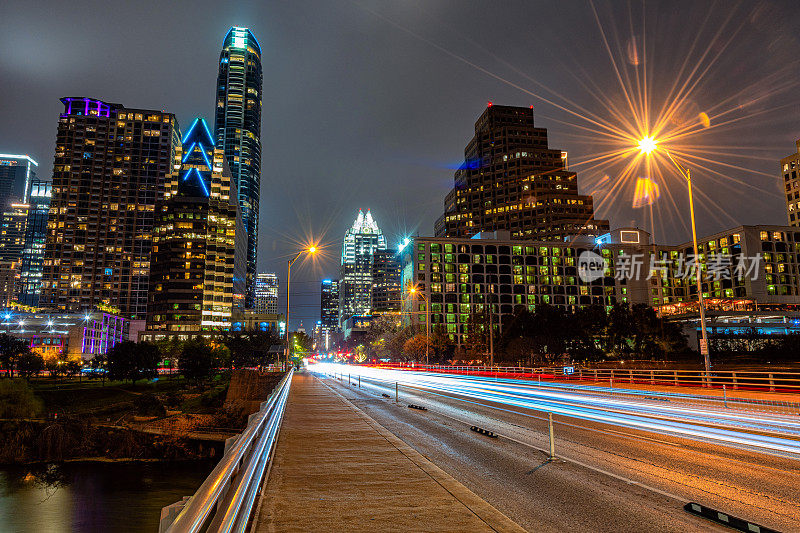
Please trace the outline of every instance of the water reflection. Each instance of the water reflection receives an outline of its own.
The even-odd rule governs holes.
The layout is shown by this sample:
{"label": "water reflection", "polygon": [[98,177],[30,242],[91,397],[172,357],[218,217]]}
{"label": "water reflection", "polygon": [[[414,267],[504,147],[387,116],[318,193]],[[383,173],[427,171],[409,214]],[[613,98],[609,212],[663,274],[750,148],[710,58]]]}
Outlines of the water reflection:
{"label": "water reflection", "polygon": [[212,461],[196,461],[181,463],[110,463],[90,462],[30,467],[0,467],[0,531],[47,533],[112,531],[117,532],[156,532],[161,508],[193,493],[214,466]]}

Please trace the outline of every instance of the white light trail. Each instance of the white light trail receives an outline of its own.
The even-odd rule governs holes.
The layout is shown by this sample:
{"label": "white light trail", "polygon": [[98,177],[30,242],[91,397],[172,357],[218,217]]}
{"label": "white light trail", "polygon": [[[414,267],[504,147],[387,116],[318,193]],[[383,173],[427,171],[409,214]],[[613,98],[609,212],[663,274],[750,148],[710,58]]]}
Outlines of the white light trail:
{"label": "white light trail", "polygon": [[328,374],[339,374],[391,384],[395,383],[442,395],[456,396],[469,401],[490,402],[501,405],[547,412],[568,417],[729,446],[754,450],[800,460],[800,420],[792,416],[767,413],[748,413],[729,409],[670,403],[664,400],[676,400],[680,395],[650,391],[624,391],[643,395],[639,399],[633,394],[620,398],[609,397],[610,388],[573,385],[567,390],[564,385],[538,384],[519,380],[401,370],[319,363],[309,366],[311,371]]}

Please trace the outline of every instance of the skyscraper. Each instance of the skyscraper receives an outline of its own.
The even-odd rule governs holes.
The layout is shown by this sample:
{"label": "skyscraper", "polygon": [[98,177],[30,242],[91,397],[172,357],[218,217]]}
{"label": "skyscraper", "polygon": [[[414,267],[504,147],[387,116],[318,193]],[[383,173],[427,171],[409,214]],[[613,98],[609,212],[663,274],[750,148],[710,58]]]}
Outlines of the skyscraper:
{"label": "skyscraper", "polygon": [[321,322],[320,326],[328,331],[336,331],[339,327],[339,280],[333,279],[326,279],[321,282],[321,299],[320,304]]}
{"label": "skyscraper", "polygon": [[253,311],[257,313],[263,313],[278,314],[278,299],[279,283],[277,274],[273,273],[259,273],[255,279]]}
{"label": "skyscraper", "polygon": [[158,203],[154,232],[147,328],[148,336],[153,339],[175,336],[187,338],[195,335],[230,329],[236,294],[244,292],[244,255],[237,265],[237,231],[239,248],[245,248],[244,229],[241,225],[235,187],[222,150],[217,148],[204,120],[196,119],[183,139],[179,151],[181,164],[179,170],[172,174],[164,200]]}
{"label": "skyscraper", "polygon": [[36,178],[36,170],[38,166],[37,162],[27,155],[22,155],[0,154],[0,209],[7,209],[11,202],[26,203],[31,182]]}
{"label": "skyscraper", "polygon": [[339,288],[339,319],[340,325],[351,316],[368,313],[372,307],[372,286],[373,280],[372,271],[373,255],[375,251],[386,250],[386,241],[368,209],[366,216],[360,209],[359,213],[352,227],[346,231],[343,243],[341,259],[341,274]]}
{"label": "skyscraper", "polygon": [[146,316],[155,203],[163,196],[166,179],[171,172],[180,142],[178,125],[174,115],[162,111],[134,109],[94,99],[65,97],[61,99],[65,109],[59,118],[54,163],[50,215],[43,268],[40,306],[75,312],[104,305],[119,309],[123,317],[141,319]]}
{"label": "skyscraper", "polygon": [[253,302],[253,284],[256,273],[260,187],[261,141],[260,131],[262,98],[262,80],[261,49],[255,37],[248,28],[232,27],[226,36],[220,53],[214,130],[217,148],[223,149],[238,192],[238,199],[247,235],[247,307],[251,307]]}
{"label": "skyscraper", "polygon": [[20,303],[34,307],[38,306],[41,287],[43,263],[47,231],[47,226],[51,196],[51,183],[47,181],[32,180],[28,200],[28,212],[25,231],[24,246],[21,256],[19,298]]}
{"label": "skyscraper", "polygon": [[372,272],[373,281],[372,286],[372,311],[382,313],[388,313],[399,312],[401,307],[401,277],[399,257],[395,250],[376,250],[373,255]]}
{"label": "skyscraper", "polygon": [[18,262],[21,258],[25,242],[26,228],[29,209],[29,205],[22,203],[11,203],[2,213],[0,220],[0,261],[5,261]]}
{"label": "skyscraper", "polygon": [[780,160],[780,166],[784,180],[787,209],[787,217],[790,226],[800,226],[800,175],[800,144],[800,140],[796,140],[797,152],[786,157]]}
{"label": "skyscraper", "polygon": [[445,198],[445,213],[436,221],[435,236],[468,237],[482,231],[509,230],[512,237],[542,240],[563,240],[566,236],[579,234],[596,236],[609,230],[608,220],[595,220],[592,197],[578,194],[577,175],[565,169],[565,153],[548,147],[547,129],[534,127],[533,108],[489,105],[476,122],[474,138],[466,145],[464,164],[455,172],[453,189]]}

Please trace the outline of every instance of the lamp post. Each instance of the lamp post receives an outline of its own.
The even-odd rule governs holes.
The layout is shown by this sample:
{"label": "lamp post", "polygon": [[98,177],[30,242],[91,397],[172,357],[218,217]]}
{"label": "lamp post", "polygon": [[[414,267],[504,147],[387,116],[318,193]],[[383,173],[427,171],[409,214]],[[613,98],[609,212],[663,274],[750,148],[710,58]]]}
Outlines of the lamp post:
{"label": "lamp post", "polygon": [[[710,369],[710,360],[706,327],[706,322],[704,300],[701,281],[702,271],[698,249],[698,244],[696,231],[691,174],[690,170],[678,163],[667,149],[661,148],[679,172],[687,181],[690,207],[690,213],[694,255],[697,262],[696,282],[698,295],[698,301],[701,329],[701,339],[700,350],[704,360],[704,366],[707,380]],[[638,142],[640,150],[643,154],[648,155],[657,148],[657,141],[650,137],[645,137]]]}
{"label": "lamp post", "polygon": [[[412,296],[418,295],[425,301],[426,315],[426,352],[425,357],[426,367],[428,364],[429,355],[430,339],[430,305],[427,299],[422,292],[421,292],[415,287],[409,288],[409,292]],[[413,310],[412,312],[412,321],[413,319]]]}
{"label": "lamp post", "polygon": [[287,366],[289,362],[289,358],[291,351],[289,325],[290,303],[290,276],[291,268],[295,261],[305,252],[307,252],[312,255],[316,253],[317,249],[316,246],[312,246],[301,250],[291,259],[287,261],[287,272],[286,295],[286,331],[285,329],[286,341],[285,354]]}

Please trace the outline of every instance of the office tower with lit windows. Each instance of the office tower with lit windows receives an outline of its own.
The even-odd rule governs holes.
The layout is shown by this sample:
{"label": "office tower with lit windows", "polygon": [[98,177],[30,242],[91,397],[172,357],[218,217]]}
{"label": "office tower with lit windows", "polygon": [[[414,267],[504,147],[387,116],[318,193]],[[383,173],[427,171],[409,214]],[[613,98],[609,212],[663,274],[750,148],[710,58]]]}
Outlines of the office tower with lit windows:
{"label": "office tower with lit windows", "polygon": [[126,318],[142,319],[146,318],[153,228],[156,202],[163,196],[167,178],[171,171],[180,142],[178,125],[174,114],[154,110],[132,109],[120,105],[83,97],[66,97],[61,99],[65,109],[59,118],[54,163],[50,210],[43,266],[40,306],[72,312],[103,306],[116,309]]}
{"label": "office tower with lit windows", "polygon": [[321,297],[320,305],[321,327],[329,331],[336,331],[339,327],[339,280],[335,279],[326,279],[321,281]]}
{"label": "office tower with lit windows", "polygon": [[566,168],[566,153],[548,147],[547,129],[535,127],[533,108],[494,105],[490,104],[475,123],[475,135],[465,148],[464,162],[454,175],[454,187],[446,197],[444,214],[436,221],[435,232],[436,237],[469,237],[481,231],[507,230],[513,239],[561,240],[570,235],[600,235],[609,229],[608,221],[594,219],[593,200],[591,196],[578,194],[577,175]]}
{"label": "office tower with lit windows", "polygon": [[20,279],[18,301],[22,304],[34,307],[38,306],[42,277],[42,271],[45,248],[51,193],[51,182],[34,179],[31,183],[28,200],[27,218],[25,228],[24,246],[21,253],[20,264]]}
{"label": "office tower with lit windows", "polygon": [[244,295],[244,254],[237,265],[237,231],[239,249],[244,251],[245,233],[241,221],[235,187],[222,150],[217,148],[204,119],[196,119],[186,134],[178,151],[181,166],[171,176],[163,201],[158,203],[153,238],[148,314],[145,336],[150,340],[174,337],[185,339],[195,336],[231,329],[236,294]]}
{"label": "office tower with lit windows", "polygon": [[261,313],[278,314],[278,301],[279,281],[276,273],[259,273],[255,279],[253,312]]}
{"label": "office tower with lit windows", "polygon": [[219,61],[214,133],[217,148],[223,149],[238,192],[238,199],[244,224],[247,232],[247,308],[252,307],[254,283],[256,274],[261,166],[261,134],[262,80],[261,49],[253,33],[248,28],[232,27],[225,37]]}
{"label": "office tower with lit windows", "polygon": [[11,203],[2,213],[0,220],[0,261],[18,262],[21,258],[22,253],[25,243],[26,229],[29,210],[29,205],[24,203]]}
{"label": "office tower with lit windows", "polygon": [[0,154],[0,209],[7,209],[11,202],[20,203],[26,203],[32,181],[36,179],[36,170],[39,164],[29,156],[25,155]]}
{"label": "office tower with lit windows", "polygon": [[393,250],[377,250],[373,253],[372,272],[373,283],[372,288],[372,312],[377,313],[398,313],[401,307],[400,264],[398,254]]}
{"label": "office tower with lit windows", "polygon": [[787,206],[787,217],[790,226],[800,226],[800,175],[800,140],[796,141],[797,152],[781,159],[780,164],[785,187],[785,194]]}
{"label": "office tower with lit windows", "polygon": [[376,251],[387,250],[386,241],[381,231],[374,220],[369,210],[365,214],[360,209],[358,215],[351,228],[347,230],[343,243],[341,259],[341,273],[339,287],[339,320],[340,326],[350,317],[369,313],[372,307],[373,261],[373,255]]}

